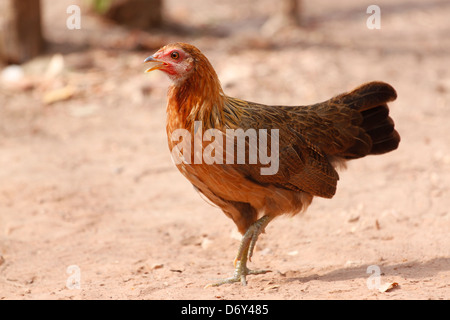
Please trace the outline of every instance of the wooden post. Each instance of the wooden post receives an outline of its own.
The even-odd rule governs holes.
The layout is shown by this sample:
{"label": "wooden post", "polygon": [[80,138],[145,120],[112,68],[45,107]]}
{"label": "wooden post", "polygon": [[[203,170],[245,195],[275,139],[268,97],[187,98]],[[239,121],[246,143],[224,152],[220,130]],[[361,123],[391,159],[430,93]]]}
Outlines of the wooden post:
{"label": "wooden post", "polygon": [[43,49],[43,41],[41,25],[41,13],[40,0],[0,0],[0,59],[4,62],[18,64],[22,63],[38,55]]}
{"label": "wooden post", "polygon": [[301,26],[302,22],[301,13],[300,13],[302,8],[301,4],[302,0],[280,0],[276,2],[277,4],[277,9],[273,16],[270,17],[262,27],[261,32],[268,36],[275,36],[279,32],[297,26]]}
{"label": "wooden post", "polygon": [[280,2],[280,13],[284,18],[287,21],[285,22],[295,25],[301,24],[300,23],[301,18],[299,14],[301,7],[301,0],[283,0],[281,1]]}

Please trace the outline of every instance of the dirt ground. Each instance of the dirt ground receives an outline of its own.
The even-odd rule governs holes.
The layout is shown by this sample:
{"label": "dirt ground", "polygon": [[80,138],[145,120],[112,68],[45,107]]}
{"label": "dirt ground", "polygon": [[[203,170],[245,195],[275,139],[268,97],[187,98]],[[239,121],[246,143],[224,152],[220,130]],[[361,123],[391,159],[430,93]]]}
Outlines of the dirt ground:
{"label": "dirt ground", "polygon": [[[266,22],[273,17],[275,1],[235,0],[213,5],[205,0],[188,2],[166,1],[166,14],[171,26],[149,32],[129,31],[83,13],[81,30],[68,30],[66,8],[77,1],[46,1],[44,5],[45,34],[49,44],[48,53],[22,66],[15,81],[3,70],[0,87],[0,299],[450,299],[450,289],[450,1],[376,1],[381,9],[381,30],[371,30],[366,27],[368,1],[304,1],[302,28],[276,27]],[[234,258],[240,238],[233,223],[218,209],[207,204],[177,170],[170,159],[165,133],[165,108],[168,79],[161,73],[144,74],[143,60],[161,45],[175,41],[192,42],[207,55],[216,69],[226,94],[261,103],[296,105],[316,103],[371,80],[382,80],[394,85],[399,98],[389,106],[402,139],[399,149],[389,154],[352,161],[340,175],[337,194],[331,200],[315,198],[307,212],[294,218],[281,217],[272,222],[260,238],[250,268],[272,269],[271,273],[249,277],[247,287],[236,284],[204,289],[205,284],[232,275]],[[377,285],[399,284],[387,291],[377,289]]]}

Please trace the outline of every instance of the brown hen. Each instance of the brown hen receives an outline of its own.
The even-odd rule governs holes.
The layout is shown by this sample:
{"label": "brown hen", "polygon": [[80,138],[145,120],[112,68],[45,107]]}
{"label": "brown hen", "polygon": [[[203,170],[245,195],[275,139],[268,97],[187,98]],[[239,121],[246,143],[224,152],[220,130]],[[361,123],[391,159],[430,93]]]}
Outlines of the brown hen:
{"label": "brown hen", "polygon": [[168,91],[167,116],[167,131],[169,147],[178,168],[197,190],[222,209],[227,216],[232,219],[243,236],[235,261],[235,271],[233,277],[211,284],[218,285],[240,281],[245,286],[247,275],[268,272],[248,270],[247,265],[259,235],[273,218],[282,214],[296,214],[307,208],[314,196],[330,198],[334,195],[339,177],[335,169],[347,160],[360,158],[367,155],[387,153],[397,148],[400,141],[400,137],[389,114],[387,103],[396,99],[396,92],[390,85],[382,82],[372,82],[362,85],[350,92],[341,94],[324,102],[305,106],[271,106],[246,101],[230,97],[224,94],[215,71],[206,57],[193,45],[182,43],[168,44],[144,61],[156,64],[145,72],[160,70],[166,73],[172,81]]}

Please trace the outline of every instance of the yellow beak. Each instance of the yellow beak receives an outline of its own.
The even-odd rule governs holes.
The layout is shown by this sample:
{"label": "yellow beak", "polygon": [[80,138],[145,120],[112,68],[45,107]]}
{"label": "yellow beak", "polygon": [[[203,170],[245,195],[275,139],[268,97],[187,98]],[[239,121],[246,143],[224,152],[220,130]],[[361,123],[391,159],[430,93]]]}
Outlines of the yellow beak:
{"label": "yellow beak", "polygon": [[157,64],[150,68],[145,71],[145,73],[148,73],[155,70],[161,69],[167,65],[165,62],[156,59],[152,56],[148,56],[144,61],[144,63],[154,62],[157,63]]}

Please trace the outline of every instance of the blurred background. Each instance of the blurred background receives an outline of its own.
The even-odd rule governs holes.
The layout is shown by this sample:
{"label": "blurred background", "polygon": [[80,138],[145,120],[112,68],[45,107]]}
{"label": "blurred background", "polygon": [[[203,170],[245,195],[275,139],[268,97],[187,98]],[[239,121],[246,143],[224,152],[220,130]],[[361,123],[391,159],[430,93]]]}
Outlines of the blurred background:
{"label": "blurred background", "polygon": [[[197,298],[381,298],[365,287],[365,266],[376,263],[384,266],[382,270],[403,286],[390,295],[397,298],[449,298],[450,114],[450,4],[448,0],[345,1],[305,0],[261,1],[239,0],[218,1],[132,0],[0,0],[0,298],[148,298],[152,299]],[[391,104],[391,113],[402,139],[399,149],[391,154],[351,162],[342,177],[334,200],[315,199],[305,216],[293,220],[280,218],[261,239],[255,258],[260,267],[275,269],[273,284],[262,281],[244,291],[236,286],[206,291],[201,288],[212,278],[227,276],[238,238],[233,223],[218,210],[204,203],[171,162],[165,136],[165,108],[168,79],[161,73],[144,74],[143,60],[163,45],[177,41],[193,43],[212,61],[227,95],[268,104],[306,105],[322,101],[371,80],[390,82],[398,92],[398,100]],[[79,265],[83,277],[81,291],[66,288],[67,266]],[[369,29],[367,8],[375,3],[381,9],[379,29]]]}

